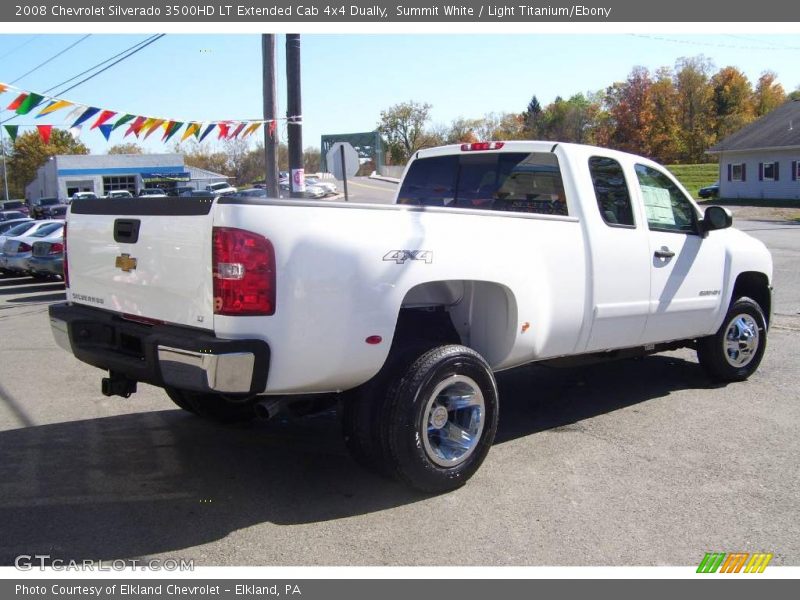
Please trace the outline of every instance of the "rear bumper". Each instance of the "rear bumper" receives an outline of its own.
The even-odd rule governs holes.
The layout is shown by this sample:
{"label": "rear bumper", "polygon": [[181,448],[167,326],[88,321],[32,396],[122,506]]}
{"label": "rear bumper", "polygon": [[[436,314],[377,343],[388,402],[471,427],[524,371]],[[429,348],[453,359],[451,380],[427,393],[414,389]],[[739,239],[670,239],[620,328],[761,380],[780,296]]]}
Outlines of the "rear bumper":
{"label": "rear bumper", "polygon": [[27,262],[27,267],[29,271],[38,274],[63,275],[63,256],[59,256],[55,257],[31,257]]}
{"label": "rear bumper", "polygon": [[254,339],[234,340],[218,339],[210,332],[168,325],[150,325],[129,321],[114,313],[88,307],[66,303],[51,305],[49,311],[52,333],[57,344],[88,364],[134,380],[162,387],[173,387],[185,390],[231,394],[253,395],[265,391],[270,361],[270,348],[266,342]]}

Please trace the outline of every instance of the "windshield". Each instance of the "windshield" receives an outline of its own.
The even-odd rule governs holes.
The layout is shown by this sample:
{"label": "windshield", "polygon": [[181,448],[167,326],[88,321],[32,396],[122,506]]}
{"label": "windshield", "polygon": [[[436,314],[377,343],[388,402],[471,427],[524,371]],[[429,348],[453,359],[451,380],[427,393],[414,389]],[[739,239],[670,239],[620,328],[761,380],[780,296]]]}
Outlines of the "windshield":
{"label": "windshield", "polygon": [[51,224],[45,225],[35,232],[31,237],[44,237],[59,230],[63,228],[63,224],[59,223],[53,223]]}

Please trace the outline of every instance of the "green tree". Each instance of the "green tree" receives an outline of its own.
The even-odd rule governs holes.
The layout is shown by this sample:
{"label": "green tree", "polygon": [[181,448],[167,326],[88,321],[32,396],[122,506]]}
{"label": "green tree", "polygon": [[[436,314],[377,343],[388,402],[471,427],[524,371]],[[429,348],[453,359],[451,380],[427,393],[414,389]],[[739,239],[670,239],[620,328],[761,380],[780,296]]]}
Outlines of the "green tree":
{"label": "green tree", "polygon": [[407,161],[411,155],[423,146],[425,141],[425,126],[429,119],[431,106],[427,103],[419,103],[411,101],[397,104],[380,113],[380,121],[378,125],[378,131],[385,137],[392,161],[396,164],[401,164]]}
{"label": "green tree", "polygon": [[136,154],[145,154],[144,149],[136,143],[120,143],[112,146],[108,148],[107,153],[109,155]]}
{"label": "green tree", "polygon": [[24,189],[36,176],[37,170],[49,160],[52,156],[68,154],[73,155],[82,155],[89,154],[89,148],[80,142],[67,131],[62,129],[53,129],[48,144],[44,144],[38,132],[32,131],[21,134],[14,143],[8,161],[8,168],[9,190],[10,194],[21,198],[24,194]]}
{"label": "green tree", "polygon": [[539,101],[536,95],[533,95],[526,109],[522,114],[523,126],[523,133],[527,139],[538,139],[541,135],[541,121],[542,109]]}
{"label": "green tree", "polygon": [[672,70],[668,67],[661,67],[656,72],[650,91],[652,102],[653,117],[649,142],[651,155],[655,159],[663,163],[672,163],[678,159],[679,151],[679,129],[677,111],[677,92],[674,86]]}
{"label": "green tree", "polygon": [[233,175],[228,170],[228,158],[226,153],[215,149],[207,142],[200,143],[193,139],[190,143],[185,143],[180,149],[176,143],[176,151],[181,152],[184,156],[185,164],[191,166],[203,169],[225,175]]}

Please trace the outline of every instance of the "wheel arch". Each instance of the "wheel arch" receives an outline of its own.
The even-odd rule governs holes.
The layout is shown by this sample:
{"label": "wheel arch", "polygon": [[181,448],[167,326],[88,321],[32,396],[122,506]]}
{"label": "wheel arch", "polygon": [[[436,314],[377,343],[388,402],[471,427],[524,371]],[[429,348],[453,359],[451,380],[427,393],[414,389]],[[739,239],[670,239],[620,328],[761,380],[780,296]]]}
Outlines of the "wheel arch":
{"label": "wheel arch", "polygon": [[513,292],[506,286],[497,282],[478,280],[441,280],[422,283],[409,289],[402,301],[394,338],[404,342],[416,339],[429,339],[443,343],[456,343],[470,348],[477,352],[492,366],[499,364],[510,354],[515,341],[518,310],[517,300]]}
{"label": "wheel arch", "polygon": [[735,281],[730,302],[734,302],[741,297],[748,297],[753,299],[761,308],[768,326],[771,319],[772,304],[771,291],[769,280],[766,274],[756,271],[747,271],[739,274]]}

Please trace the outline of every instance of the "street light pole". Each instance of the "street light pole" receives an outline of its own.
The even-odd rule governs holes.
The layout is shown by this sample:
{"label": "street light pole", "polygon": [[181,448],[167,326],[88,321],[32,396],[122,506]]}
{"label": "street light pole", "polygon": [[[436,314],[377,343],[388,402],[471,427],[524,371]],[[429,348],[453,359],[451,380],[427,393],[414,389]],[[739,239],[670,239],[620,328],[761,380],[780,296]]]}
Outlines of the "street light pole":
{"label": "street light pole", "polygon": [[8,201],[9,199],[9,195],[7,173],[7,160],[5,144],[4,133],[4,127],[0,124],[0,145],[2,148],[3,170],[3,176],[4,188],[5,200]]}

